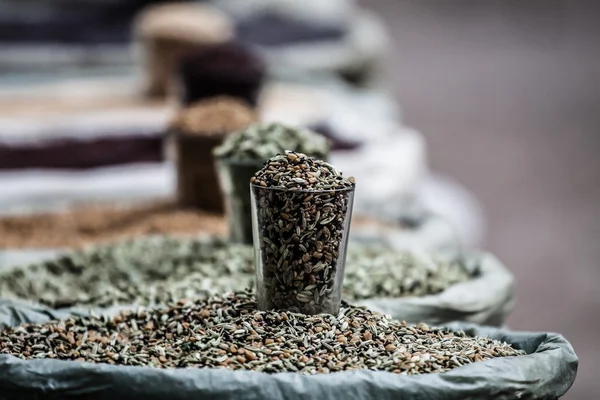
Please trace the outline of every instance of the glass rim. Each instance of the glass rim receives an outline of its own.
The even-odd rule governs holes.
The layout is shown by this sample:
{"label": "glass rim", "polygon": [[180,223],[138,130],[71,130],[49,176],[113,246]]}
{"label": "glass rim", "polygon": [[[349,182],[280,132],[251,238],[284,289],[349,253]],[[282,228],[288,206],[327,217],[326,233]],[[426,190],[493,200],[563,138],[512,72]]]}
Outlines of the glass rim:
{"label": "glass rim", "polygon": [[256,183],[249,182],[251,188],[254,187],[260,189],[266,190],[283,192],[300,193],[308,193],[312,194],[317,193],[317,194],[324,193],[333,193],[354,192],[357,184],[354,184],[350,187],[343,188],[314,190],[308,189],[285,189],[274,187],[267,187],[255,184]]}

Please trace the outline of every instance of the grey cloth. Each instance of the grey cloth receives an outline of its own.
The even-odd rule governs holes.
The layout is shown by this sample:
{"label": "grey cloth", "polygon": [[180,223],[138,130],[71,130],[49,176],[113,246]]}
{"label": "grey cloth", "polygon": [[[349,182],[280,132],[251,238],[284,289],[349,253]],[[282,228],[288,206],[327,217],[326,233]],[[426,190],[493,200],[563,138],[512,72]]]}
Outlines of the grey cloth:
{"label": "grey cloth", "polygon": [[[493,256],[488,254],[473,254],[466,257],[464,261],[467,268],[477,274],[474,279],[454,285],[439,294],[420,297],[386,298],[377,298],[359,301],[359,304],[367,306],[372,310],[388,314],[397,319],[415,323],[424,322],[431,324],[441,324],[453,321],[463,321],[486,325],[501,326],[515,305],[514,279],[508,269]],[[0,299],[0,328],[25,323],[38,323],[70,315],[87,315],[91,310],[81,307],[53,310],[42,305],[26,301],[9,299]],[[106,309],[93,309],[94,314],[106,314]],[[109,310],[132,308],[130,305]]]}
{"label": "grey cloth", "polygon": [[20,300],[4,299],[0,299],[0,329],[3,329],[9,326],[15,326],[24,323],[43,323],[51,320],[68,318],[69,316],[73,315],[73,310],[53,310],[35,303]]}
{"label": "grey cloth", "polygon": [[156,369],[144,367],[129,367],[68,361],[46,360],[23,361],[9,355],[0,355],[0,397],[4,399],[34,398],[39,399],[142,399],[146,400],[229,399],[374,399],[449,400],[483,399],[488,400],[529,399],[554,400],[565,394],[575,380],[578,359],[571,345],[560,335],[551,333],[524,333],[454,323],[450,328],[464,330],[470,335],[486,336],[510,343],[528,353],[524,356],[500,358],[467,365],[448,372],[413,376],[405,376],[382,372],[364,371],[344,372],[311,376],[288,373],[271,374],[211,369]]}
{"label": "grey cloth", "polygon": [[130,305],[124,305],[107,308],[97,308],[93,309],[79,306],[61,309],[52,309],[36,303],[29,301],[13,299],[0,299],[0,330],[10,326],[16,326],[25,323],[44,323],[53,320],[65,319],[74,316],[87,316],[91,313],[98,315],[116,316],[120,311],[136,309],[136,306]]}

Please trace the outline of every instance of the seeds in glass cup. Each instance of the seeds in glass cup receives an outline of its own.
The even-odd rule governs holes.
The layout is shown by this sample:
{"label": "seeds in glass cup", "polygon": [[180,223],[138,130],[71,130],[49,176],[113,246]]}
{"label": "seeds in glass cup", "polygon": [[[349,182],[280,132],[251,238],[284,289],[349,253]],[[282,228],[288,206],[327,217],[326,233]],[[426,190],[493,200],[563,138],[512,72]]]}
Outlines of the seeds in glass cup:
{"label": "seeds in glass cup", "polygon": [[281,309],[308,314],[337,313],[340,303],[346,251],[355,184],[353,178],[345,178],[340,171],[324,161],[316,160],[301,153],[286,151],[285,154],[271,158],[259,172],[251,179],[254,229],[254,243],[256,255],[258,305],[260,309]]}

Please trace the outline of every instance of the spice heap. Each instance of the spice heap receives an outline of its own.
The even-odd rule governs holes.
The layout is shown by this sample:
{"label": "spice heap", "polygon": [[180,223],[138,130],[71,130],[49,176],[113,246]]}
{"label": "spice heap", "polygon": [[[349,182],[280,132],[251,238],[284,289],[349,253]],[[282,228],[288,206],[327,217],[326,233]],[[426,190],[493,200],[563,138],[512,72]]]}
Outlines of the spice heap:
{"label": "spice heap", "polygon": [[[105,307],[132,304],[146,305],[172,302],[182,298],[194,299],[216,293],[220,293],[254,286],[255,274],[252,248],[248,246],[232,245],[218,238],[179,239],[157,236],[97,247],[63,256],[41,263],[0,273],[0,297],[22,299],[38,302],[53,308],[73,306]],[[470,279],[474,276],[459,263],[438,260],[427,255],[397,251],[389,248],[382,248],[355,244],[348,249],[343,288],[343,298],[349,301],[368,298],[418,296],[437,294],[450,286]]]}
{"label": "spice heap", "polygon": [[65,212],[45,213],[32,215],[0,217],[0,248],[5,247],[14,248],[81,247],[87,244],[111,241],[147,234],[196,234],[200,232],[221,234],[225,232],[225,225],[222,218],[213,214],[192,210],[182,210],[170,202],[156,202],[131,206],[125,206],[92,205],[76,208]]}
{"label": "spice heap", "polygon": [[307,374],[325,373],[348,370],[376,370],[407,374],[420,374],[446,371],[465,365],[498,357],[524,355],[525,353],[499,341],[431,328],[423,324],[413,326],[364,309],[345,305],[336,316],[323,314],[312,316],[287,312],[271,311],[265,312],[257,311],[254,297],[249,291],[214,297],[194,303],[181,302],[171,307],[120,314],[114,318],[74,318],[64,321],[10,328],[0,333],[0,354],[9,354],[22,359],[50,359],[71,360],[134,366],[146,366],[162,368],[228,368],[234,370],[251,370],[269,373],[292,372]]}
{"label": "spice heap", "polygon": [[478,274],[478,271],[470,271],[459,261],[444,261],[428,253],[416,252],[402,252],[383,246],[354,246],[349,249],[346,264],[344,291],[343,298],[354,300],[388,297],[425,296],[439,293],[451,286],[471,279]]}
{"label": "spice heap", "polygon": [[215,150],[214,155],[220,158],[229,158],[237,160],[258,160],[263,162],[276,155],[291,150],[306,154],[316,158],[323,159],[327,157],[330,149],[327,139],[321,135],[308,130],[290,127],[272,122],[271,124],[253,124],[246,129],[227,138],[220,147]]}
{"label": "spice heap", "polygon": [[351,214],[354,189],[354,179],[342,177],[342,173],[326,162],[313,159],[301,153],[286,151],[285,155],[279,155],[270,159],[252,179],[256,221],[258,250],[257,267],[257,295],[260,309],[285,309],[309,314],[336,313],[339,306],[344,269],[345,251]]}
{"label": "spice heap", "polygon": [[194,135],[224,135],[242,129],[251,124],[257,121],[258,118],[255,112],[244,102],[232,97],[220,96],[198,102],[180,111],[171,122],[171,130]]}
{"label": "spice heap", "polygon": [[98,307],[135,304],[149,305],[169,302],[175,299],[205,297],[210,294],[250,287],[254,280],[254,269],[251,249],[243,246],[227,245],[225,241],[215,238],[201,238],[193,240],[179,240],[172,238],[153,237],[83,251],[63,256],[51,261],[5,272],[0,275],[0,297],[34,300],[52,308],[61,308],[84,305]]}

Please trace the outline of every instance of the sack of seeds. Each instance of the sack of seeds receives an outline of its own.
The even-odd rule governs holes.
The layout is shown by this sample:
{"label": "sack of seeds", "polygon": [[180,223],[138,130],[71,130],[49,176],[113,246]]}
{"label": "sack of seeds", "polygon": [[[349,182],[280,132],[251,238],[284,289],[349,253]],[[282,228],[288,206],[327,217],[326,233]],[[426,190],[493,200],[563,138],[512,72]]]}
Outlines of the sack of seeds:
{"label": "sack of seeds", "polygon": [[[486,325],[501,326],[515,306],[514,278],[508,269],[496,258],[489,254],[472,254],[463,258],[459,265],[464,268],[450,267],[454,264],[440,263],[424,253],[414,260],[422,266],[414,273],[409,274],[392,267],[384,268],[385,273],[375,277],[368,277],[370,271],[378,271],[369,268],[368,258],[362,262],[363,268],[352,271],[358,275],[353,280],[364,287],[364,293],[370,294],[361,299],[359,303],[375,310],[411,322],[426,321],[433,324],[446,323],[452,321],[466,321]],[[390,265],[397,265],[401,262],[398,257],[390,256]],[[405,292],[414,294],[406,297]],[[378,262],[376,256],[372,262]],[[442,287],[435,288],[436,283]]]}
{"label": "sack of seeds", "polygon": [[111,319],[92,316],[10,328],[0,331],[0,383],[2,399],[41,398],[97,399],[179,399],[202,398],[235,399],[364,399],[401,398],[437,400],[492,399],[556,399],[564,395],[575,380],[578,359],[571,346],[561,335],[550,333],[522,333],[457,323],[447,328],[433,328],[423,324],[411,325],[365,309],[344,304],[336,316],[327,314],[313,315],[257,310],[254,296],[248,290],[195,302],[180,301],[169,306],[122,313]]}
{"label": "sack of seeds", "polygon": [[[220,293],[254,286],[255,279],[253,250],[251,246],[233,245],[216,237],[182,238],[155,236],[126,241],[66,254],[28,265],[14,266],[0,270],[0,327],[17,325],[26,322],[42,322],[54,317],[56,312],[88,315],[90,309],[100,312],[109,307],[133,307],[168,303],[184,298],[192,299],[203,298],[213,293]],[[407,252],[380,245],[352,243],[348,250],[342,296],[346,300],[367,305],[402,320],[415,322],[442,323],[459,320],[489,325],[501,325],[514,305],[513,277],[506,268],[491,255],[471,256],[462,261],[451,261],[423,252]]]}

